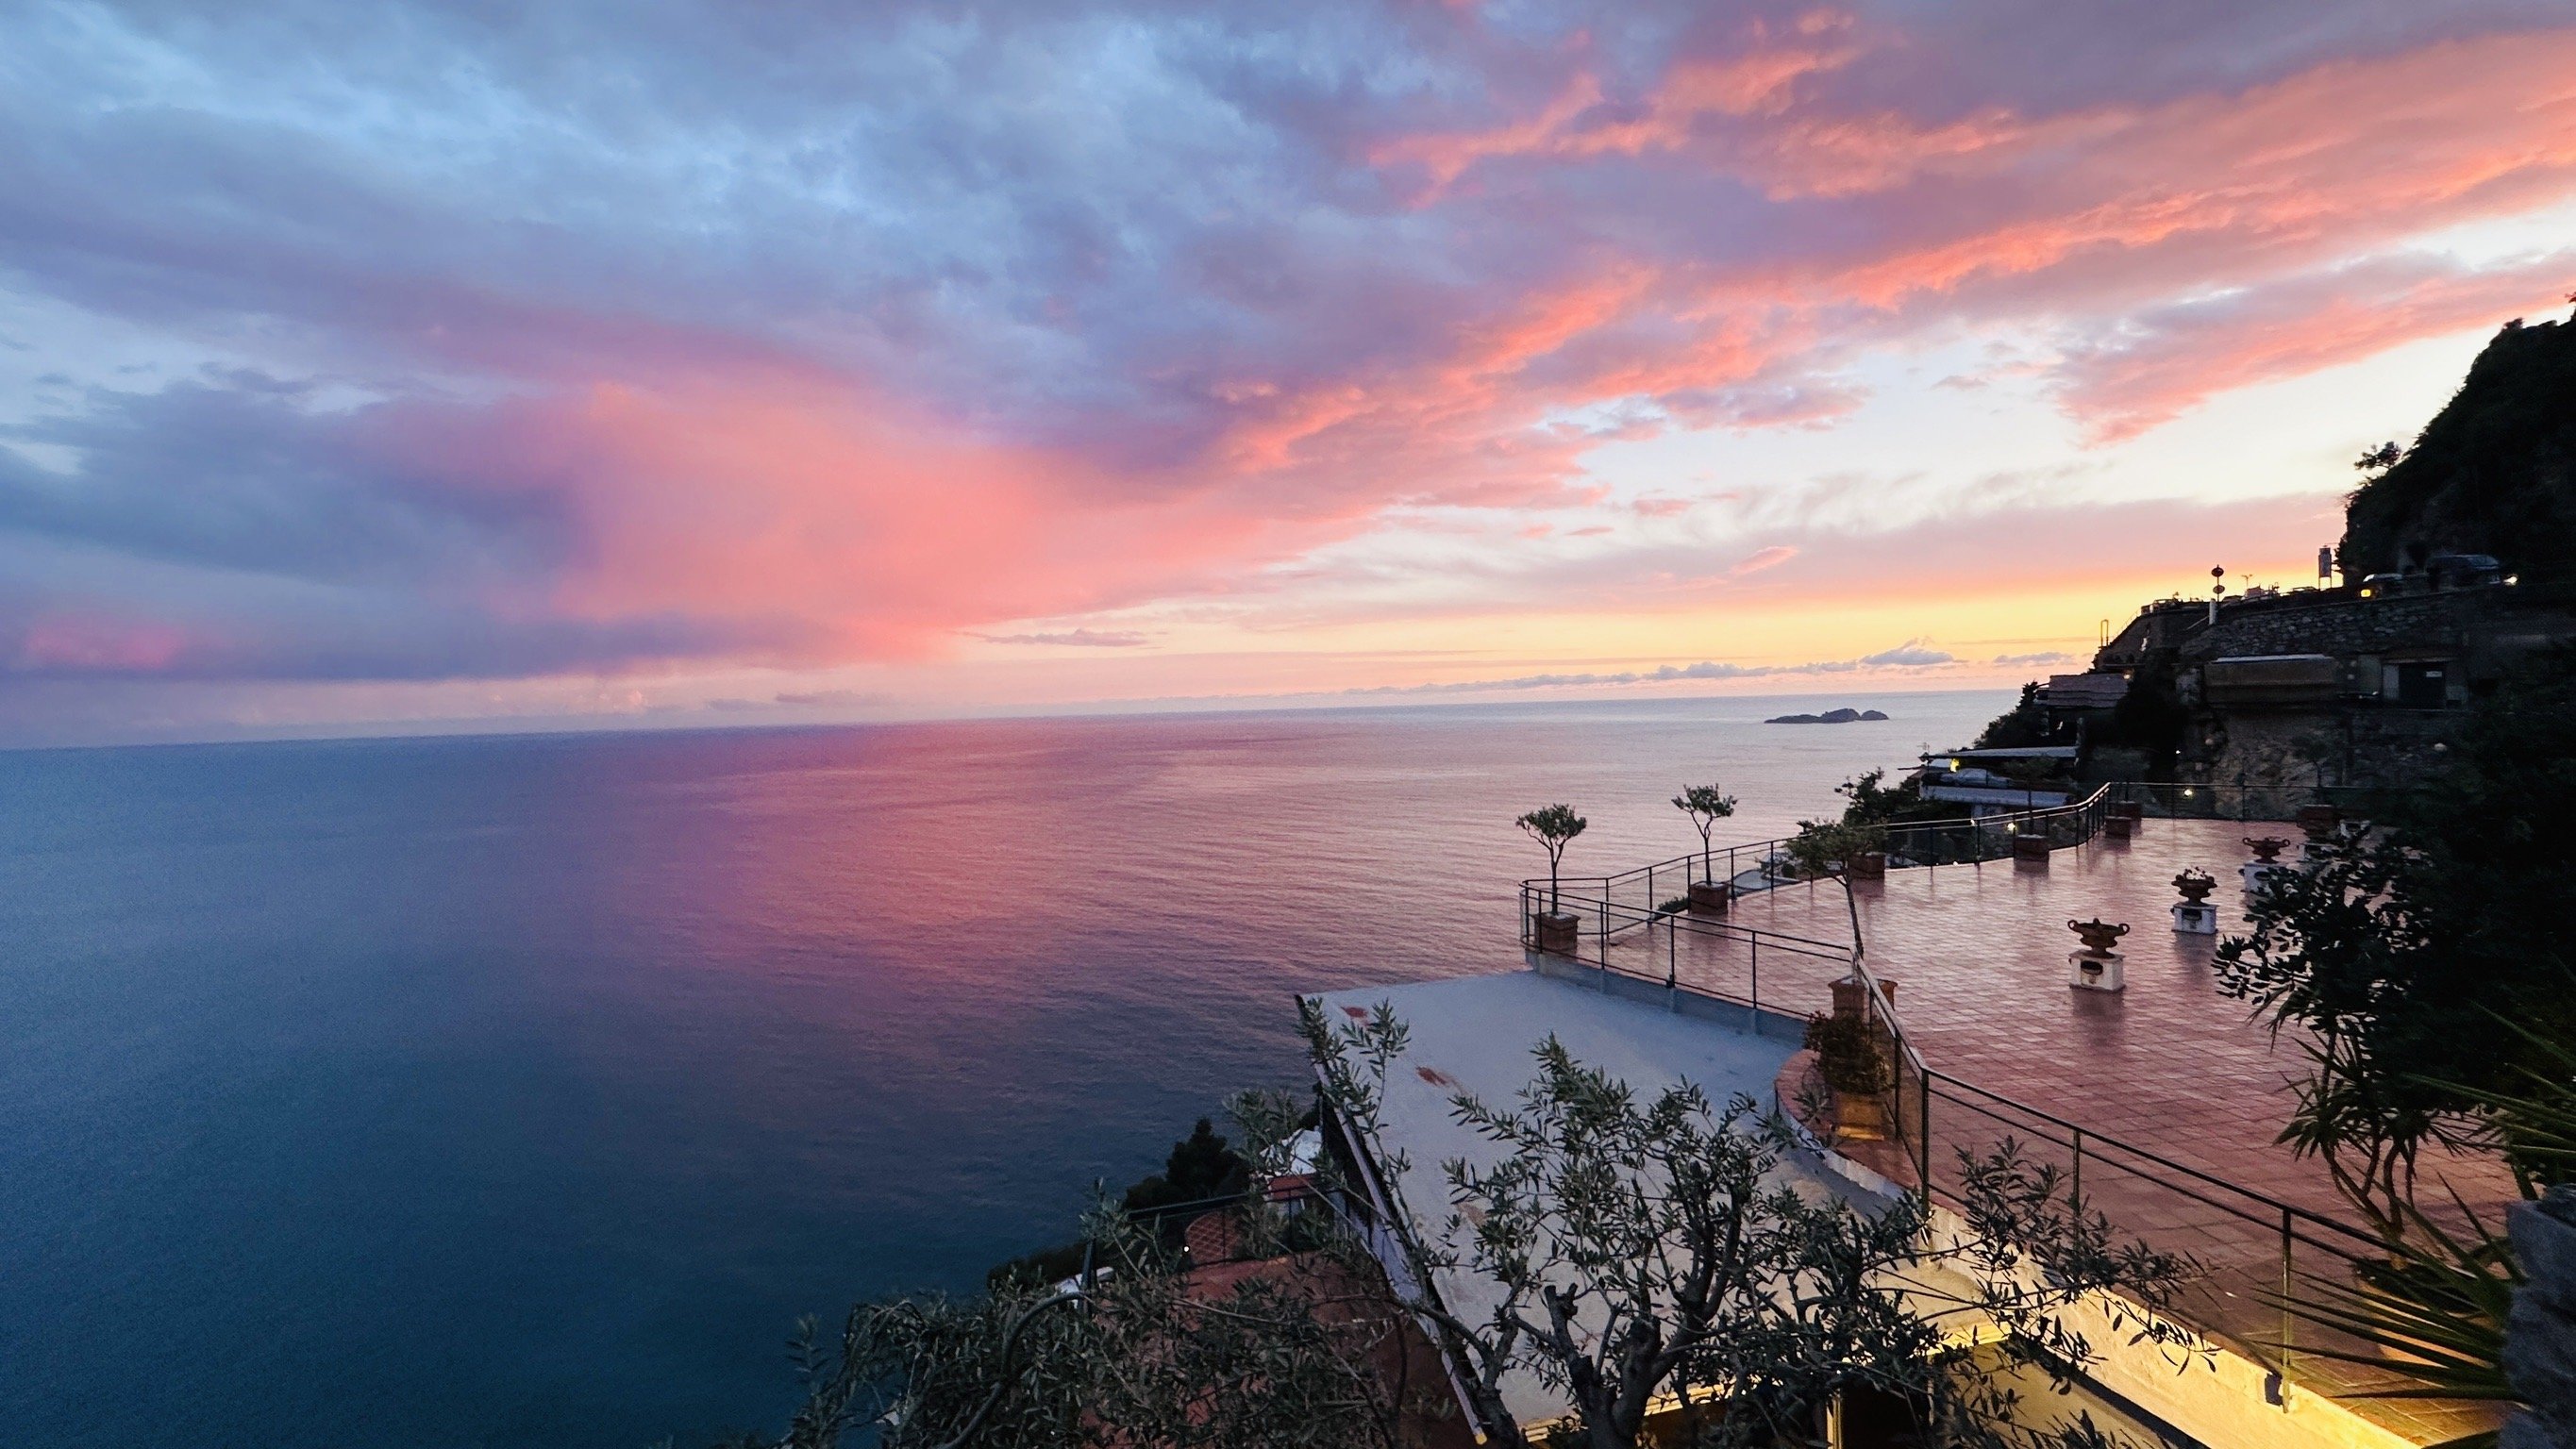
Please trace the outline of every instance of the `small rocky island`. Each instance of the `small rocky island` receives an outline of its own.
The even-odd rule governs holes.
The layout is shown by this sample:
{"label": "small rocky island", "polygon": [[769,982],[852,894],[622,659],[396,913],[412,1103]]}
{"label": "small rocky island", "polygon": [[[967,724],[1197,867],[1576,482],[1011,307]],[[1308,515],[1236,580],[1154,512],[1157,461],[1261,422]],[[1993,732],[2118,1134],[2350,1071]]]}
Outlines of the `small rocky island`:
{"label": "small rocky island", "polygon": [[1834,724],[1886,720],[1890,717],[1879,710],[1854,710],[1845,706],[1819,714],[1792,714],[1774,717],[1763,721],[1769,724]]}

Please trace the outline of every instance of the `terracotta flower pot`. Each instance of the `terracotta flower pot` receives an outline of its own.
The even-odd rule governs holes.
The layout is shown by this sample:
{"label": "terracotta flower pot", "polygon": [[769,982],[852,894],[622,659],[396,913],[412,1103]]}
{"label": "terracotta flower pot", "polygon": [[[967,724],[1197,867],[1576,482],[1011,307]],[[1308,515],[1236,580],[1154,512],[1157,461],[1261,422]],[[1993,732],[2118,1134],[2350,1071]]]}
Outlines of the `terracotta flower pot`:
{"label": "terracotta flower pot", "polygon": [[2285,837],[2268,837],[2254,838],[2244,838],[2243,843],[2252,851],[2257,862],[2269,864],[2276,861],[2281,851],[2292,842]]}
{"label": "terracotta flower pot", "polygon": [[1723,917],[1728,914],[1733,892],[1730,883],[1719,881],[1693,881],[1688,887],[1687,895],[1689,910],[1696,915]]}
{"label": "terracotta flower pot", "polygon": [[2128,934],[2130,927],[2124,923],[2110,923],[2097,918],[2090,921],[2068,921],[2066,926],[2080,937],[2087,952],[2101,954],[2112,951],[2120,938]]}

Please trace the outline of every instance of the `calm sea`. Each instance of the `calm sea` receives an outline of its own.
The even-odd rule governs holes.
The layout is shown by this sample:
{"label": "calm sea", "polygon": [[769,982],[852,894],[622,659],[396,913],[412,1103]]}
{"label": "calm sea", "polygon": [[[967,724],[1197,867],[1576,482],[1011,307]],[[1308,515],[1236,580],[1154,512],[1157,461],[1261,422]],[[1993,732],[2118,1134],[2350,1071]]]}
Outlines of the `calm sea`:
{"label": "calm sea", "polygon": [[[727,1429],[776,1426],[793,1390],[781,1347],[796,1318],[899,1287],[972,1287],[988,1264],[1062,1235],[1092,1179],[1132,1180],[1232,1087],[1296,1081],[1291,992],[1512,967],[1512,882],[1544,864],[1511,818],[1560,799],[1590,815],[1570,870],[1677,855],[1694,837],[1666,800],[1679,785],[1719,777],[1744,802],[1727,835],[1758,839],[1833,806],[1836,781],[1962,739],[2009,698],[1977,693],[1001,722],[789,731],[308,743],[0,754],[0,1443],[54,1446],[694,1446]],[[1875,702],[1893,721],[1837,727],[1759,726],[1763,714]]]}

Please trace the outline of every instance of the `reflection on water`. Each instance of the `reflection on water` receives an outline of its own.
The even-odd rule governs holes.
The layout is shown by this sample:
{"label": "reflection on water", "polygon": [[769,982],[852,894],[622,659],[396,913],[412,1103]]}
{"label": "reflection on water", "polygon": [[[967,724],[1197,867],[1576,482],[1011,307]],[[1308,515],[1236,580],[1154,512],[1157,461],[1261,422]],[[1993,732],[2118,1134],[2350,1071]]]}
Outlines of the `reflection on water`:
{"label": "reflection on water", "polygon": [[280,745],[0,754],[0,1440],[68,1444],[637,1445],[775,1421],[790,1393],[779,1346],[794,1317],[897,1286],[971,1286],[986,1265],[1054,1234],[1094,1178],[1130,1180],[1230,1087],[1295,1079],[1291,992],[1512,966],[1513,881],[1544,862],[1508,822],[1531,805],[1569,799],[1593,819],[1569,870],[1680,854],[1696,837],[1665,801],[1679,784],[1718,774],[1744,802],[1730,834],[1758,838],[1832,806],[1835,781],[1960,739],[2006,700],[1981,693],[1888,699],[1889,725],[1766,729],[1751,720],[1842,698],[974,723],[844,730]]}

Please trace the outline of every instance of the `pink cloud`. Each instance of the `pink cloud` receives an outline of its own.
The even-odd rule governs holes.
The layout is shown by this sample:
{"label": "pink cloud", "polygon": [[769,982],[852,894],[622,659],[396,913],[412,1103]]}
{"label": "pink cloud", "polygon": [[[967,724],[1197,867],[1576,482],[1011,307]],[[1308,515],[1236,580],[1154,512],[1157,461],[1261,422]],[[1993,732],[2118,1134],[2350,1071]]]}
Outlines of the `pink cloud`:
{"label": "pink cloud", "polygon": [[1798,555],[1798,549],[1789,546],[1775,545],[1760,549],[1732,566],[1729,572],[1732,576],[1741,577],[1761,572],[1787,562]]}
{"label": "pink cloud", "polygon": [[151,674],[167,671],[180,661],[193,642],[187,633],[170,625],[106,617],[50,615],[27,623],[17,638],[13,668],[33,673],[64,672],[116,674]]}

